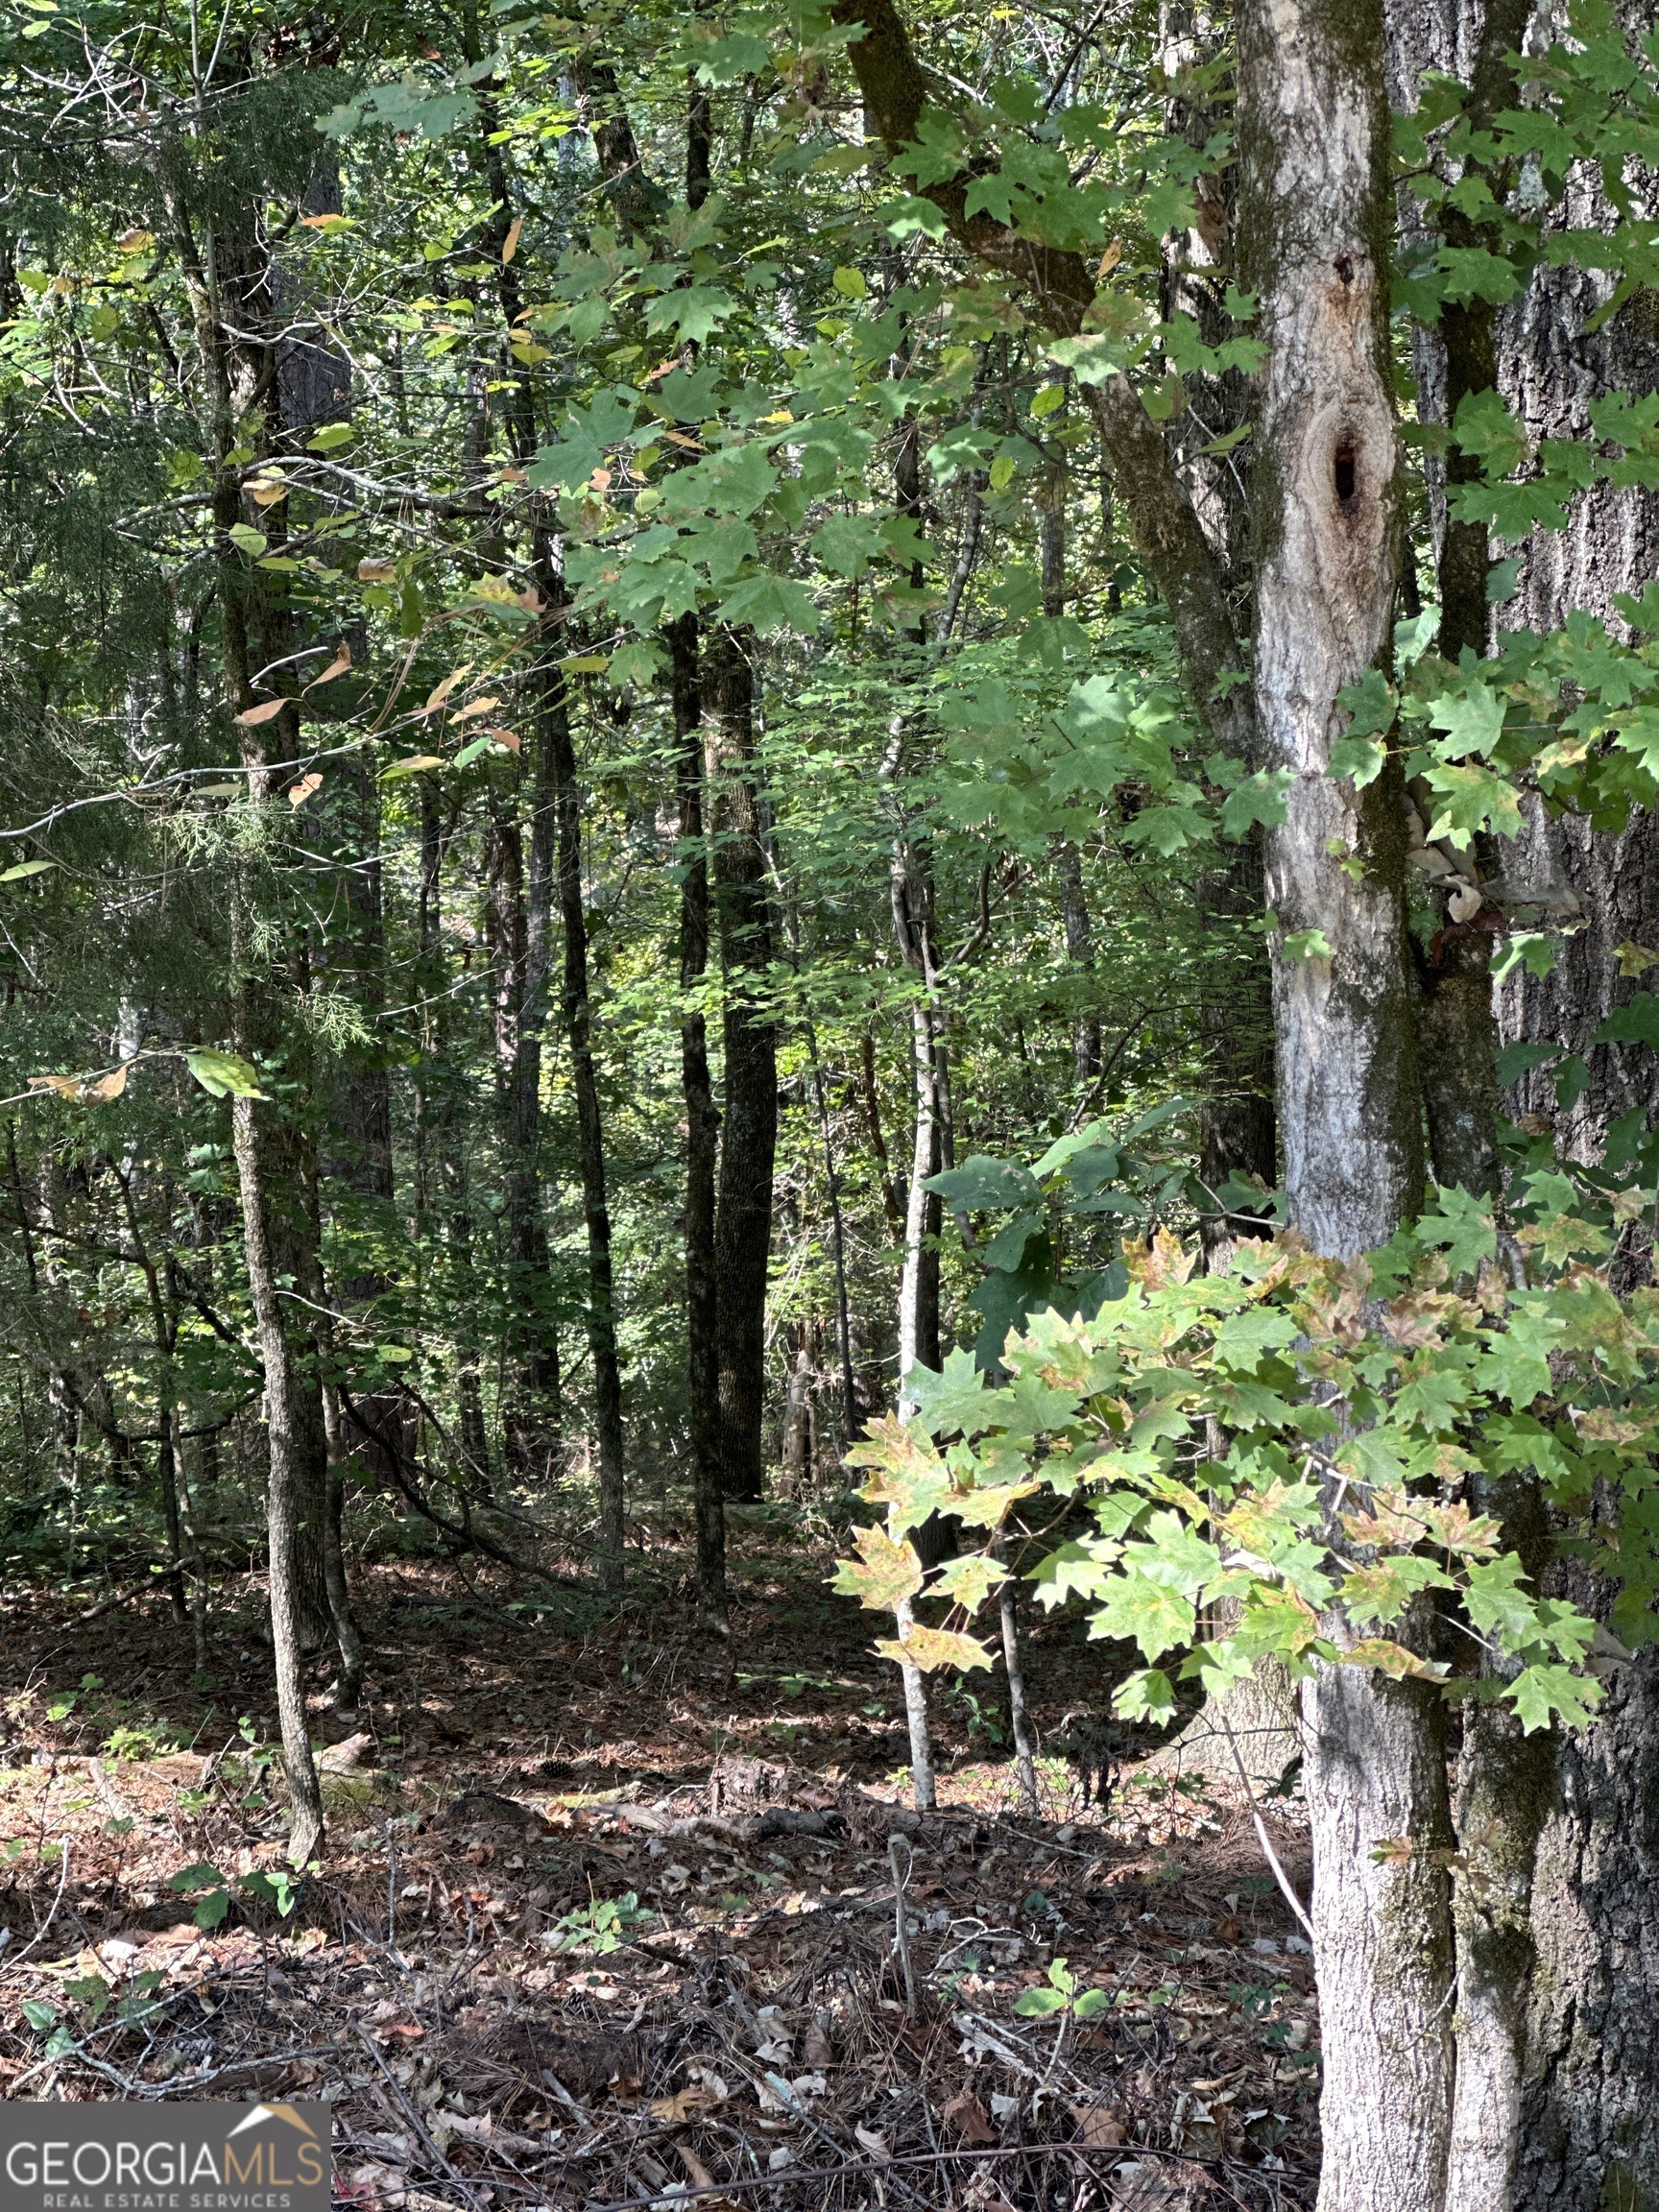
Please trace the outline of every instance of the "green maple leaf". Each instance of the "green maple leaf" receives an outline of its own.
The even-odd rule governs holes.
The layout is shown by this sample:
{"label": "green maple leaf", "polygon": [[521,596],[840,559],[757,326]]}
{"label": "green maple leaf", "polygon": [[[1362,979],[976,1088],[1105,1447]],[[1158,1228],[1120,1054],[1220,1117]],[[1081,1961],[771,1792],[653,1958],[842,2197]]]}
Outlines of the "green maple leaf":
{"label": "green maple leaf", "polygon": [[1659,997],[1647,991],[1636,993],[1627,1003],[1615,1009],[1597,1032],[1594,1043],[1643,1043],[1659,1046]]}
{"label": "green maple leaf", "polygon": [[1471,754],[1489,755],[1502,733],[1507,703],[1481,681],[1472,679],[1461,692],[1445,694],[1429,703],[1431,725],[1448,733],[1433,748],[1443,760],[1459,760]]}
{"label": "green maple leaf", "polygon": [[1421,1242],[1443,1248],[1453,1275],[1476,1274],[1481,1262],[1494,1257],[1496,1250],[1495,1221],[1490,1202],[1455,1186],[1443,1186],[1437,1190],[1434,1208],[1420,1217],[1415,1229]]}
{"label": "green maple leaf", "polygon": [[1100,1596],[1116,1570],[1119,1547],[1111,1539],[1092,1542],[1067,1542],[1048,1554],[1025,1578],[1033,1584],[1038,1601],[1050,1610],[1066,1601],[1073,1595],[1089,1598]]}
{"label": "green maple leaf", "polygon": [[821,616],[805,586],[793,579],[762,574],[743,581],[725,592],[716,611],[731,625],[750,624],[760,637],[783,629],[808,636],[819,627]]}
{"label": "green maple leaf", "polygon": [[1541,1663],[1524,1669],[1507,1690],[1526,1735],[1550,1725],[1554,1715],[1569,1728],[1581,1728],[1590,1725],[1602,1695],[1600,1684],[1558,1663]]}
{"label": "green maple leaf", "polygon": [[683,341],[703,345],[718,326],[736,313],[739,301],[717,287],[695,285],[668,291],[653,302],[646,315],[646,329],[654,334],[672,327]]}
{"label": "green maple leaf", "polygon": [[970,1616],[976,1612],[990,1592],[1007,1579],[1007,1569],[984,1553],[974,1553],[946,1563],[930,1587],[930,1594],[944,1595],[962,1606]]}
{"label": "green maple leaf", "polygon": [[1482,766],[1452,764],[1436,760],[1426,766],[1425,779],[1439,797],[1439,808],[1427,833],[1431,843],[1448,835],[1463,842],[1487,827],[1500,836],[1518,836],[1522,827],[1518,791],[1506,779]]}
{"label": "green maple leaf", "polygon": [[917,1365],[905,1371],[904,1390],[917,1406],[917,1418],[939,1440],[956,1433],[971,1437],[999,1418],[997,1394],[987,1392],[984,1374],[968,1349],[957,1348],[946,1357],[942,1371],[935,1372]]}
{"label": "green maple leaf", "polygon": [[1013,225],[1016,195],[1023,196],[1012,179],[999,171],[975,178],[968,187],[964,203],[964,213],[970,217],[978,212],[987,212],[1003,225]]}
{"label": "green maple leaf", "polygon": [[1194,1608],[1190,1599],[1182,1598],[1167,1586],[1131,1569],[1120,1574],[1108,1585],[1103,1605],[1091,1618],[1090,1638],[1134,1641],[1148,1661],[1156,1660],[1166,1651],[1191,1641],[1194,1627]]}
{"label": "green maple leaf", "polygon": [[1259,823],[1266,827],[1278,827],[1286,820],[1286,793],[1295,777],[1290,769],[1263,770],[1242,781],[1228,794],[1222,805],[1221,823],[1224,835],[1237,841],[1246,837],[1252,825]]}
{"label": "green maple leaf", "polygon": [[1562,1334],[1562,1323],[1545,1312],[1519,1305],[1511,1307],[1505,1328],[1482,1330],[1488,1350],[1474,1371],[1479,1387],[1504,1401],[1514,1411],[1526,1407],[1553,1387],[1547,1355]]}
{"label": "green maple leaf", "polygon": [[1471,1620],[1482,1632],[1496,1631],[1504,1646],[1511,1648],[1529,1639],[1537,1626],[1537,1601],[1522,1585],[1525,1573],[1521,1562],[1514,1553],[1506,1553],[1495,1560],[1471,1566],[1467,1571],[1465,1601]]}
{"label": "green maple leaf", "polygon": [[1165,1672],[1154,1667],[1132,1672],[1120,1683],[1113,1698],[1113,1710],[1122,1718],[1147,1719],[1158,1725],[1166,1724],[1175,1712],[1175,1695],[1173,1686]]}

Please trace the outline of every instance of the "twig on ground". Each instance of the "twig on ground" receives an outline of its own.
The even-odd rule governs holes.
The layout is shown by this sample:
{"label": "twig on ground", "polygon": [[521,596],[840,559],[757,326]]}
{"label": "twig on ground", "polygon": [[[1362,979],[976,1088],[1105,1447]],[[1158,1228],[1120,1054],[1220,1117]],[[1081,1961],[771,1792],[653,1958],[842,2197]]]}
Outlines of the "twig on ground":
{"label": "twig on ground", "polygon": [[1313,1940],[1313,1927],[1276,1852],[1258,1804],[1229,1722],[1225,1714],[1219,1716],[1233,1760],[1248,1800],[1258,1839],[1279,1887],[1310,1940]]}
{"label": "twig on ground", "polygon": [[[914,1860],[908,1841],[892,1832],[888,1840],[888,1860],[893,1872],[895,1888],[895,1947],[901,1963],[905,1992],[906,2018],[914,2025],[918,2015],[918,1996],[909,1944],[905,1887]],[[903,1842],[904,1862],[901,1866],[900,1846]]]}

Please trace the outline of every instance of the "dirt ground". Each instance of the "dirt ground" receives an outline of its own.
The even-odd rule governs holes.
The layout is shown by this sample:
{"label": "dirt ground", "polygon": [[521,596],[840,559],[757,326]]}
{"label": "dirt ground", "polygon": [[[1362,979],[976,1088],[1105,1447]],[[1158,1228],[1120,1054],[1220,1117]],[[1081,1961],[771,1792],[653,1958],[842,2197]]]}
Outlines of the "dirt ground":
{"label": "dirt ground", "polygon": [[[315,1712],[332,1828],[325,1864],[297,1885],[285,1878],[273,1693],[255,1584],[228,1584],[211,1623],[213,1675],[195,1678],[188,1633],[154,1594],[88,1620],[86,1598],[10,1597],[0,1683],[0,2094],[16,2099],[324,2097],[333,2110],[336,2196],[343,2204],[468,2212],[724,2204],[760,2212],[943,2204],[972,2212],[1114,2204],[1146,2212],[1311,2205],[1317,2174],[1317,2030],[1310,1957],[1236,1793],[1127,1767],[1103,1810],[1057,1752],[1040,1761],[1040,1814],[1020,1800],[998,1686],[984,1675],[936,1695],[941,1808],[923,1818],[910,1810],[897,1674],[871,1651],[871,1618],[827,1592],[830,1550],[799,1528],[764,1522],[736,1535],[730,1644],[699,1641],[666,1562],[609,1614],[587,1591],[491,1583],[432,1563],[367,1566],[356,1583],[371,1669],[359,1710],[333,1712],[320,1669]],[[1108,1664],[1075,1621],[1036,1620],[1025,1663],[1045,1743],[1067,1742],[1068,1715],[1107,1709]],[[1270,1818],[1281,1858],[1306,1896],[1307,1849],[1293,1800]]]}

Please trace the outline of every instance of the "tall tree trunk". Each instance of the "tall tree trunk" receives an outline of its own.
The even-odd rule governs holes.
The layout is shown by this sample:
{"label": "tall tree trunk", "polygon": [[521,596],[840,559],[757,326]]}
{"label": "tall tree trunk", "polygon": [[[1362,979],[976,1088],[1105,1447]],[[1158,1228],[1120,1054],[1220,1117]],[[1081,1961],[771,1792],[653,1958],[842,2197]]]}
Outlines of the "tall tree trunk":
{"label": "tall tree trunk", "polygon": [[[1399,532],[1399,491],[1387,346],[1388,125],[1381,8],[1369,0],[1344,13],[1251,0],[1239,15],[1240,283],[1258,292],[1264,343],[1256,459],[1258,585],[1256,703],[1265,762],[1292,771],[1285,822],[1265,841],[1269,902],[1279,921],[1273,983],[1280,1116],[1291,1221],[1318,1251],[1344,1257],[1382,1244],[1421,1197],[1420,1111],[1405,947],[1405,829],[1399,775],[1384,773],[1363,793],[1327,775],[1329,744],[1345,725],[1335,695],[1375,661],[1388,641]],[[1443,2201],[1451,2127],[1453,1960],[1447,1875],[1430,1855],[1452,1836],[1437,1695],[1360,1670],[1320,1664],[1302,1687],[1305,1777],[1314,1849],[1313,1912],[1324,2056],[1322,2212],[1424,2212]],[[1407,1839],[1408,1857],[1372,1855],[1382,1838]],[[1327,1540],[1341,1547],[1332,1498]],[[1351,1634],[1338,1616],[1326,1633]]]}
{"label": "tall tree trunk", "polygon": [[301,1370],[304,1351],[293,1341],[285,1322],[276,1225],[282,1200],[270,1173],[272,1108],[239,1095],[232,1103],[234,1145],[241,1192],[250,1290],[265,1375],[265,1413],[269,1449],[267,1492],[271,1623],[280,1728],[291,1804],[290,1856],[296,1864],[306,1863],[322,1844],[324,1826],[322,1796],[308,1736],[302,1658],[308,1626],[318,1611],[315,1599],[305,1602],[303,1564],[313,1548],[321,1559],[321,1526],[325,1503],[325,1440],[320,1455],[314,1391]]}
{"label": "tall tree trunk", "polygon": [[723,1630],[727,1616],[724,1498],[722,1480],[715,1229],[719,1119],[715,1109],[704,1013],[687,1001],[706,974],[709,946],[709,895],[703,810],[703,768],[697,617],[686,612],[669,627],[679,821],[680,918],[679,973],[681,991],[688,998],[680,1021],[683,1092],[686,1120],[685,1226],[687,1351],[687,1418],[697,1534],[696,1572],[699,1611],[710,1625]]}
{"label": "tall tree trunk", "polygon": [[522,829],[517,792],[492,791],[486,841],[486,935],[492,961],[497,1112],[503,1155],[503,1225],[507,1303],[507,1342],[501,1416],[503,1446],[508,1462],[523,1479],[545,1482],[557,1472],[559,1381],[556,1323],[551,1309],[540,1155],[540,1026],[530,956],[531,930],[526,900]]}
{"label": "tall tree trunk", "polygon": [[765,1303],[770,1252],[778,1105],[775,1021],[760,995],[773,953],[765,854],[761,844],[754,750],[752,640],[723,628],[709,640],[704,661],[703,728],[711,809],[713,890],[725,987],[723,1028],[725,1085],[715,1242],[722,1480],[727,1498],[754,1501],[764,1493],[762,1439],[765,1383]]}
{"label": "tall tree trunk", "polygon": [[[1593,1727],[1561,1737],[1533,1872],[1527,1931],[1534,1955],[1521,2056],[1521,2140],[1514,2200],[1524,2212],[1590,2212],[1659,2201],[1659,1657],[1648,1647],[1615,1674]],[[1555,969],[1539,978],[1518,965],[1498,988],[1503,1040],[1555,1043],[1584,1063],[1581,1094],[1564,1105],[1554,1094],[1555,1070],[1539,1070],[1517,1084],[1512,1105],[1553,1122],[1556,1148],[1571,1161],[1598,1162],[1616,1124],[1652,1129],[1659,1107],[1659,1053],[1645,1046],[1596,1046],[1591,1041],[1607,1015],[1653,978],[1626,975],[1617,950],[1623,943],[1659,949],[1659,816],[1636,808],[1622,830],[1594,833],[1583,820],[1529,805],[1524,834],[1503,856],[1504,880],[1540,889],[1565,885],[1575,897],[1584,925],[1559,942]],[[1541,269],[1498,324],[1499,384],[1532,438],[1583,436],[1589,403],[1612,391],[1649,394],[1659,383],[1659,344],[1636,302],[1594,331],[1586,326],[1606,301],[1612,279],[1571,267]],[[1574,498],[1563,533],[1535,532],[1524,549],[1518,591],[1498,618],[1549,632],[1584,608],[1625,634],[1613,595],[1642,592],[1659,571],[1659,493],[1603,485]],[[1609,1581],[1561,1566],[1579,1609],[1604,1615],[1615,1592]],[[1578,178],[1575,217],[1613,229],[1617,221],[1592,174]],[[1652,1280],[1652,1244],[1629,1241],[1620,1259],[1626,1282]],[[1642,10],[1631,28],[1651,30],[1651,11]]]}
{"label": "tall tree trunk", "polygon": [[[600,1510],[599,1566],[603,1585],[613,1592],[623,1586],[625,1532],[625,1444],[613,1246],[600,1095],[593,1049],[581,829],[582,795],[572,734],[567,683],[550,644],[567,603],[560,543],[543,512],[533,522],[534,570],[552,636],[541,674],[532,823],[531,880],[520,1029],[524,1049],[540,1033],[541,1006],[551,974],[552,917],[556,908],[563,935],[562,1025],[570,1055],[589,1259],[587,1328],[593,1380],[593,1412]],[[596,97],[615,111],[596,128],[596,143],[605,174],[617,179],[616,205],[642,204],[643,182],[629,123],[609,66],[589,54],[575,72],[585,98]],[[483,148],[483,164],[495,199],[490,232],[497,259],[500,306],[509,328],[517,327],[523,302],[514,247],[514,196],[499,138],[492,134]],[[506,411],[517,461],[524,466],[536,450],[538,431],[530,375],[517,374]],[[537,1197],[537,1260],[545,1285],[548,1253]],[[558,1402],[556,1372],[543,1365],[544,1385]],[[534,1097],[520,1112],[524,1126],[534,1112]],[[473,21],[468,34],[475,54],[479,29]]]}
{"label": "tall tree trunk", "polygon": [[588,1335],[593,1377],[593,1400],[599,1484],[601,1577],[607,1589],[620,1590],[624,1574],[625,1508],[625,1450],[615,1293],[601,1108],[592,1040],[587,926],[582,875],[581,797],[564,676],[553,668],[540,717],[556,827],[555,866],[557,902],[563,928],[562,1021],[570,1056],[589,1251]]}

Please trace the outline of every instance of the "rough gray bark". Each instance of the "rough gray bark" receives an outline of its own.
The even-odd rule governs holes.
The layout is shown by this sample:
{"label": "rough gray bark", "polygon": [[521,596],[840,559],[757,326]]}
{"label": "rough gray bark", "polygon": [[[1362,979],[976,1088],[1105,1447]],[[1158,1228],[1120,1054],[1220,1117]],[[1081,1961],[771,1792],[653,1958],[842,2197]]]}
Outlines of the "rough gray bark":
{"label": "rough gray bark", "polygon": [[[1394,595],[1400,509],[1386,336],[1391,206],[1382,10],[1365,2],[1342,12],[1252,0],[1239,13],[1239,282],[1259,294],[1264,344],[1253,480],[1257,532],[1256,707],[1264,761],[1292,771],[1285,825],[1266,835],[1267,899],[1280,923],[1273,981],[1281,1133],[1291,1220],[1320,1252],[1350,1256],[1383,1242],[1421,1197],[1420,1112],[1405,948],[1403,792],[1386,771],[1363,794],[1327,775],[1329,744],[1344,726],[1335,696],[1385,649]],[[1429,1854],[1451,1838],[1437,1695],[1356,1669],[1320,1665],[1301,1691],[1306,1784],[1314,1851],[1313,1913],[1325,2070],[1320,2212],[1426,2212],[1443,2201],[1453,2090],[1451,1933],[1446,1875]]]}
{"label": "rough gray bark", "polygon": [[1531,1894],[1530,1934],[1537,1950],[1527,2020],[1527,2072],[1521,2094],[1521,2147],[1514,2202],[1526,2212],[1636,2212],[1659,2200],[1659,1662],[1649,1649],[1614,1678],[1595,1727],[1561,1743],[1551,1814],[1539,1843]]}
{"label": "rough gray bark", "polygon": [[1269,17],[1253,8],[1240,18],[1240,271],[1261,301],[1260,332],[1270,349],[1261,384],[1254,486],[1258,538],[1257,712],[1264,761],[1292,771],[1286,824],[1266,835],[1267,902],[1281,925],[1273,973],[1280,1133],[1291,1214],[1318,1250],[1348,1255],[1384,1242],[1421,1195],[1419,1101],[1404,940],[1404,813],[1398,781],[1385,771],[1362,792],[1326,774],[1330,742],[1346,724],[1335,695],[1377,661],[1388,641],[1399,535],[1399,498],[1385,324],[1391,208],[1383,164],[1388,135],[1380,13],[1365,7],[1339,26],[1298,7]]}

